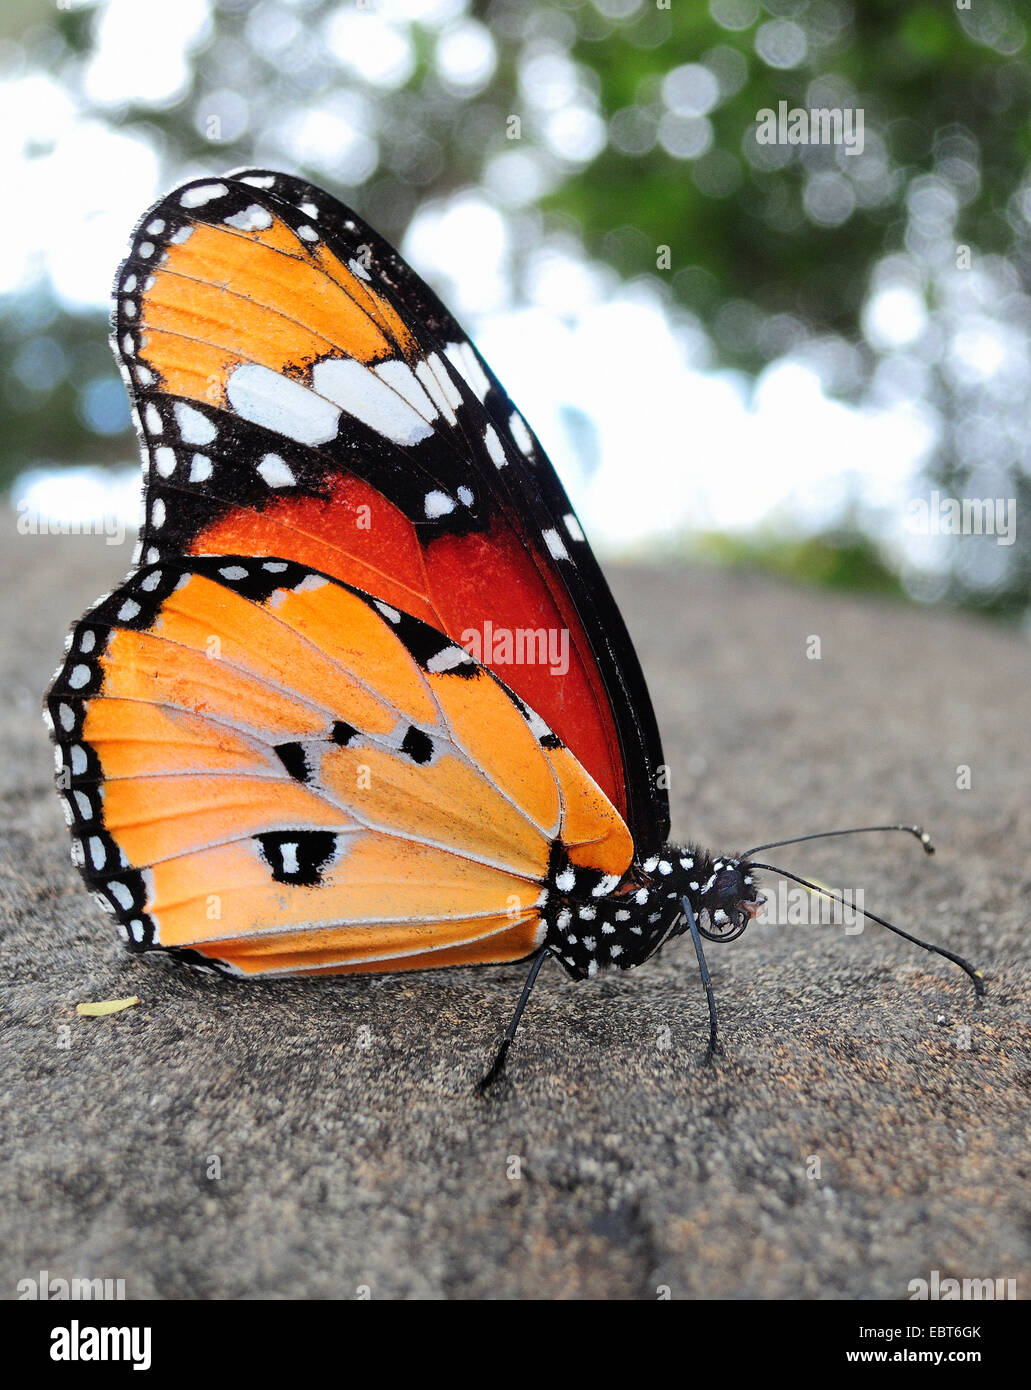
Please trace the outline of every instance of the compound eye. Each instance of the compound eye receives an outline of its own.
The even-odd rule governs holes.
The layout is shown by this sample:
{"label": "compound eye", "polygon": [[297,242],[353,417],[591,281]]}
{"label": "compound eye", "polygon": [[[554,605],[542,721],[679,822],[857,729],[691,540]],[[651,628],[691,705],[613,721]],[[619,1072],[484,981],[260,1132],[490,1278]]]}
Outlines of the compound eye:
{"label": "compound eye", "polygon": [[719,899],[725,901],[734,901],[741,895],[742,889],[741,875],[735,869],[725,869],[719,874],[715,885],[716,893]]}

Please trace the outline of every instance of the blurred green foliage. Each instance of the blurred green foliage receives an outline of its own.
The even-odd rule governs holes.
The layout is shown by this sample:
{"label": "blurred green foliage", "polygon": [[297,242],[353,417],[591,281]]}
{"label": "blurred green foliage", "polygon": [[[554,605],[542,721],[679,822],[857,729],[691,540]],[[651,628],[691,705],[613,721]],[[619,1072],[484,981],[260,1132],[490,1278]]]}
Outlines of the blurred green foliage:
{"label": "blurred green foliage", "polygon": [[745,538],[717,533],[704,533],[690,544],[687,553],[702,561],[762,570],[794,581],[830,589],[859,589],[900,597],[903,591],[898,577],[886,566],[868,540],[855,532],[835,533],[792,541],[759,529],[754,535]]}
{"label": "blurred green foliage", "polygon": [[[625,277],[647,277],[711,344],[710,361],[756,374],[769,362],[793,353],[819,372],[826,391],[874,407],[901,396],[931,411],[939,427],[926,485],[1016,498],[1019,517],[1031,506],[1031,354],[1028,329],[1031,281],[1031,92],[1026,7],[1011,0],[976,0],[965,10],[943,0],[559,0],[490,0],[429,6],[427,19],[386,0],[212,0],[207,34],[189,48],[187,83],[173,99],[98,100],[83,77],[102,39],[103,3],[59,7],[19,0],[0,17],[0,71],[45,71],[72,95],[80,115],[145,137],[159,153],[163,181],[249,162],[289,165],[338,190],[396,243],[421,205],[471,185],[486,188],[511,219],[515,249],[565,229]],[[106,347],[103,315],[71,312],[44,277],[7,296],[0,327],[0,404],[4,412],[0,483],[36,462],[126,461],[135,448]],[[830,582],[884,588],[895,584],[870,534],[852,541],[706,541],[712,553]],[[1031,604],[1031,538],[1018,526],[1018,542],[1004,553],[973,545],[953,566],[934,594],[1003,614],[1022,613]],[[756,113],[785,99],[789,106],[863,108],[866,146],[859,158],[827,146],[760,146],[755,139]],[[362,31],[345,27],[365,10],[378,25],[391,20],[407,46],[400,76],[363,70]],[[923,319],[910,338],[886,336],[867,320],[878,287],[902,284],[921,302]],[[445,38],[462,27],[473,48],[481,25],[493,56],[483,78],[456,76],[441,60]],[[1006,372],[983,372],[968,340],[971,320],[1012,344]],[[512,116],[519,116],[519,174],[513,164]],[[49,152],[29,141],[21,157],[33,162]],[[958,246],[968,246],[972,272],[959,268]]]}
{"label": "blurred green foliage", "polygon": [[[548,202],[575,217],[593,251],[611,260],[626,276],[655,270],[655,246],[671,245],[674,294],[713,324],[722,357],[753,371],[804,334],[835,331],[864,348],[859,318],[876,258],[905,247],[910,197],[917,179],[931,177],[960,204],[950,230],[980,253],[1003,252],[1028,265],[1028,223],[1013,219],[1008,200],[1027,178],[1031,113],[1031,76],[1023,25],[1009,6],[991,4],[1001,51],[971,37],[952,5],[869,0],[860,4],[728,1],[724,4],[673,4],[667,12],[642,7],[626,25],[579,37],[573,51],[597,75],[601,105],[611,124],[634,112],[624,150],[611,140],[599,157],[560,187]],[[776,107],[783,99],[789,108],[838,105],[864,108],[866,149],[859,159],[826,147],[762,150],[752,136],[757,110]],[[673,113],[662,95],[671,55],[725,77],[719,86],[731,93],[700,115],[711,127],[712,145],[700,158],[676,159],[654,133]],[[757,28],[779,20],[800,30],[807,56],[792,68],[772,68],[756,54]],[[844,178],[844,220],[817,220],[805,206],[806,187],[815,174]],[[719,308],[737,300],[760,312],[719,319]],[[757,20],[736,29],[717,22],[712,13]],[[797,323],[764,324],[771,315],[797,316]],[[865,379],[858,374],[850,384],[859,392]]]}

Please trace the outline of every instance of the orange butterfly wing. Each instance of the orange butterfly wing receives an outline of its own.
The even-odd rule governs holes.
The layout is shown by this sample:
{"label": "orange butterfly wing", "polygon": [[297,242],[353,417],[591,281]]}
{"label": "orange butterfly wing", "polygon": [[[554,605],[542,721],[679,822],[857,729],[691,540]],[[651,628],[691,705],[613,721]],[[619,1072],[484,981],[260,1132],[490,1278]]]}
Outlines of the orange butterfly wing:
{"label": "orange butterfly wing", "polygon": [[632,842],[623,820],[573,756],[501,681],[440,633],[408,614],[305,566],[282,560],[226,556],[146,565],[81,620],[47,699],[58,749],[60,786],[73,833],[73,859],[135,948],[180,951],[243,975],[394,970],[521,959],[543,944],[547,887],[556,855],[598,877],[622,878],[632,859]]}
{"label": "orange butterfly wing", "polygon": [[294,559],[380,597],[467,645],[467,632],[554,633],[568,636],[568,666],[559,673],[540,660],[501,664],[485,638],[477,653],[562,737],[628,822],[642,855],[657,849],[669,828],[661,750],[647,691],[624,625],[557,478],[529,428],[451,316],[389,245],[323,191],[280,174],[254,171],[193,182],[173,191],[142,219],[117,280],[114,340],[133,399],[148,466],[141,556],[240,554]]}

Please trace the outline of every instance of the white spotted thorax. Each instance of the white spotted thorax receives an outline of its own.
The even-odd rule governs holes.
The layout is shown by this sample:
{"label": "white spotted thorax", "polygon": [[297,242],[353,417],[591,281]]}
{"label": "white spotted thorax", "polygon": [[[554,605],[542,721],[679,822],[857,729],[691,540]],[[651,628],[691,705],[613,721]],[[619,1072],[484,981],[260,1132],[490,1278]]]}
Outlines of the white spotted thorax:
{"label": "white spotted thorax", "polygon": [[731,940],[741,933],[762,902],[750,864],[732,856],[718,856],[697,848],[665,845],[658,854],[634,862],[621,880],[569,864],[557,845],[541,912],[546,925],[545,943],[568,973],[576,979],[590,978],[606,968],[630,969],[644,962],[669,940],[689,930],[682,900],[687,899],[696,919],[708,920],[702,933],[714,940]]}

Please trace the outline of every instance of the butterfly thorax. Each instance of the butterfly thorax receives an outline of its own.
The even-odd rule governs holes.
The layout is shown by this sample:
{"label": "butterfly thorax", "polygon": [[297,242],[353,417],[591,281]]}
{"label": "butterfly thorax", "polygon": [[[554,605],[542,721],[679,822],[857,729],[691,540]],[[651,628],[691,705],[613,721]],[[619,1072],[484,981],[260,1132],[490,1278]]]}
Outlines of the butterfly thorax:
{"label": "butterfly thorax", "polygon": [[698,847],[666,845],[655,855],[634,862],[620,881],[572,866],[561,855],[554,861],[542,915],[546,924],[546,942],[572,977],[579,979],[593,977],[601,968],[629,969],[644,962],[668,940],[689,930],[682,900],[688,899],[696,919],[703,919],[710,935],[732,937],[740,933],[762,903],[749,864],[733,856],[715,855]]}

